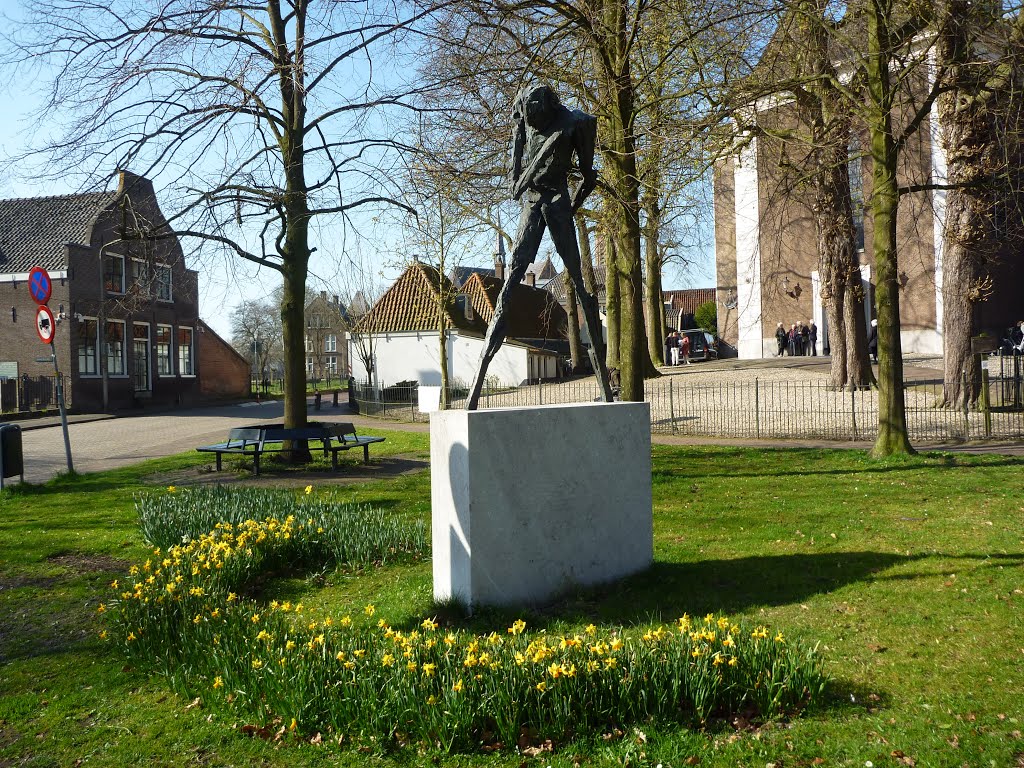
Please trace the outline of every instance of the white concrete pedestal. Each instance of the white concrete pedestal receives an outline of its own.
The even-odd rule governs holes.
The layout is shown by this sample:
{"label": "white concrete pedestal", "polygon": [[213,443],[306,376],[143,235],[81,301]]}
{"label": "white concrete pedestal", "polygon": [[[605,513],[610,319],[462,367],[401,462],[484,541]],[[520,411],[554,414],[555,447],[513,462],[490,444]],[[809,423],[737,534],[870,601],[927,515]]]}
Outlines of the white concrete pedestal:
{"label": "white concrete pedestal", "polygon": [[648,568],[653,559],[650,426],[648,403],[600,403],[432,413],[430,422],[434,598],[443,599],[455,597],[471,605],[502,605],[540,603],[576,586],[599,585]]}

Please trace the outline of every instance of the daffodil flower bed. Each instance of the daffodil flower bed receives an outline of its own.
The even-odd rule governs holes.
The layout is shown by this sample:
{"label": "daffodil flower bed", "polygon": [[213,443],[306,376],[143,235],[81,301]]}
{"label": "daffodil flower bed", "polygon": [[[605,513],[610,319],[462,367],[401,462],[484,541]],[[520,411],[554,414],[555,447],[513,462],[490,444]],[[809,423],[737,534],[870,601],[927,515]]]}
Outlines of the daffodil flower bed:
{"label": "daffodil flower bed", "polygon": [[247,582],[275,563],[285,562],[297,552],[313,558],[325,533],[313,518],[288,517],[215,524],[212,531],[161,551],[132,569],[126,584],[113,584],[119,596],[99,608],[113,619],[104,636],[121,646],[139,665],[159,669],[191,694],[201,694],[207,703],[220,701],[263,723],[278,719],[304,734],[327,734],[360,742],[412,741],[451,750],[473,750],[484,744],[514,746],[525,729],[544,738],[560,739],[651,719],[700,724],[715,715],[751,709],[765,719],[797,713],[825,689],[826,680],[817,651],[772,631],[712,615],[696,620],[684,615],[674,625],[628,630],[587,627],[574,634],[529,633],[523,621],[483,636],[441,627],[431,618],[404,629],[393,628],[368,605],[361,616],[315,617],[301,604],[274,602],[264,606],[239,597]]}

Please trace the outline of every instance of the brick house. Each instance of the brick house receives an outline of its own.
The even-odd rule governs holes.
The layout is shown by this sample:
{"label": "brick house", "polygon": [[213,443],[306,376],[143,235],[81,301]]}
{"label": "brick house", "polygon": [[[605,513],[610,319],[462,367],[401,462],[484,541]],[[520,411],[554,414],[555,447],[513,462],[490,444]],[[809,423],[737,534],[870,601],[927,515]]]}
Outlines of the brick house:
{"label": "brick house", "polygon": [[249,397],[251,390],[251,363],[200,319],[198,327],[197,344],[199,369],[203,372],[199,379],[200,394],[205,399],[237,399]]}
{"label": "brick house", "polygon": [[306,303],[305,310],[306,331],[305,338],[307,380],[323,381],[329,385],[340,380],[348,377],[350,371],[347,334],[349,323],[347,311],[336,296],[329,296],[324,290]]}
{"label": "brick house", "polygon": [[124,171],[115,190],[64,196],[0,200],[0,290],[7,299],[0,325],[0,365],[25,379],[53,375],[52,363],[35,361],[48,352],[35,333],[36,306],[26,286],[29,269],[37,265],[48,269],[54,284],[49,304],[55,315],[64,312],[55,337],[58,364],[67,381],[66,399],[76,411],[114,410],[147,405],[170,406],[197,402],[200,393],[196,335],[199,327],[197,272],[185,268],[183,253],[177,238],[168,230],[149,179]]}

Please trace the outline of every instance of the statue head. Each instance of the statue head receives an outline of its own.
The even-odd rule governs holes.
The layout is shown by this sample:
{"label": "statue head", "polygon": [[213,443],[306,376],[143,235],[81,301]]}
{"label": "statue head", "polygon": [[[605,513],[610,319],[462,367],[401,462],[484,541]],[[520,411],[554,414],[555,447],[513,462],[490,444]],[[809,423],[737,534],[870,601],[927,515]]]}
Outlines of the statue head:
{"label": "statue head", "polygon": [[517,97],[513,115],[518,119],[525,119],[528,124],[535,129],[544,129],[561,106],[558,96],[550,86],[545,84],[540,84],[524,88]]}

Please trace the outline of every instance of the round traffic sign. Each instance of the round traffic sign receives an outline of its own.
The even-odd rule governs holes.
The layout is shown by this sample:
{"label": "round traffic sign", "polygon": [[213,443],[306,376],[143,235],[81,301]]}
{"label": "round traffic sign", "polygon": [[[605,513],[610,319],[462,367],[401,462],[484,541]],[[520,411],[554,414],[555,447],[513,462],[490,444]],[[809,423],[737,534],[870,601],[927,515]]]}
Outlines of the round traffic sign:
{"label": "round traffic sign", "polygon": [[44,268],[36,266],[31,269],[29,273],[28,285],[31,296],[38,304],[42,305],[47,303],[51,295],[52,289],[52,282],[48,273]]}
{"label": "round traffic sign", "polygon": [[52,344],[56,328],[55,317],[47,306],[43,305],[38,308],[36,317],[37,333],[44,344]]}

